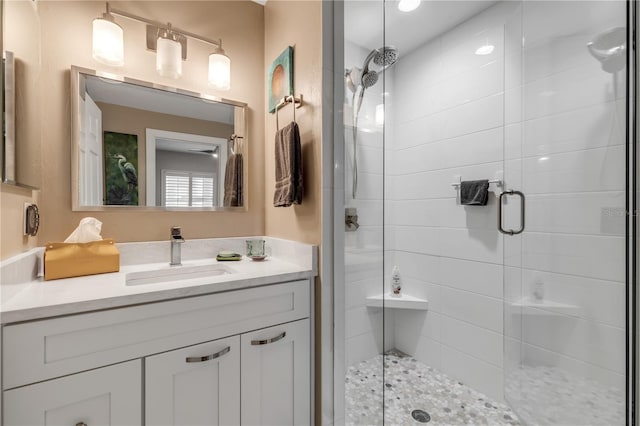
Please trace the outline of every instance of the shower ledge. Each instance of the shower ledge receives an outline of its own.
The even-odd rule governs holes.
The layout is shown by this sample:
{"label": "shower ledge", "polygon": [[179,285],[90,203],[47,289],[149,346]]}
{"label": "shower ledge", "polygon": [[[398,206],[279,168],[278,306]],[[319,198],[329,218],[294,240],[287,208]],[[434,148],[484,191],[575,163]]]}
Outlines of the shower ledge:
{"label": "shower ledge", "polygon": [[381,308],[409,309],[416,310],[428,310],[428,300],[423,299],[404,294],[398,297],[391,295],[391,292],[384,295],[371,296],[366,298],[367,306]]}
{"label": "shower ledge", "polygon": [[537,301],[529,298],[524,298],[510,305],[515,308],[519,308],[527,310],[521,314],[538,315],[561,314],[571,316],[581,316],[582,309],[578,306],[546,300]]}

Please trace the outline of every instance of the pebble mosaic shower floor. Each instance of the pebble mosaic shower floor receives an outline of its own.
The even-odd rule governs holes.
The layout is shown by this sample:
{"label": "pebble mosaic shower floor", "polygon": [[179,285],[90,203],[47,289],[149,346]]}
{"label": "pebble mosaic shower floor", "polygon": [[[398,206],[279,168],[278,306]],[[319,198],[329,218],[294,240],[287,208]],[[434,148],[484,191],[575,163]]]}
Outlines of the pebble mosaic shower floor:
{"label": "pebble mosaic shower floor", "polygon": [[[429,425],[521,425],[510,408],[503,404],[494,402],[484,395],[407,355],[393,351],[385,354],[385,412],[384,417],[385,425],[414,425],[425,424],[415,419],[428,420]],[[349,368],[346,377],[346,425],[382,425],[382,390],[380,383],[382,372],[382,357],[378,356],[360,363]],[[427,415],[416,413],[412,417],[413,410],[423,410]]]}

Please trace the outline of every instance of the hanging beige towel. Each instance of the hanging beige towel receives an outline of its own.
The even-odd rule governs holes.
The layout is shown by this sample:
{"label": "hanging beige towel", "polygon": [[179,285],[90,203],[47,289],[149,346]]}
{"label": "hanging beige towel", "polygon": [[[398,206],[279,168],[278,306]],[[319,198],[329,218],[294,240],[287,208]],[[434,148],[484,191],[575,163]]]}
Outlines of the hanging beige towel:
{"label": "hanging beige towel", "polygon": [[275,182],[274,207],[286,207],[292,204],[301,204],[303,196],[302,159],[300,136],[298,126],[294,121],[292,123],[281,129],[276,133],[275,144]]}
{"label": "hanging beige towel", "polygon": [[242,189],[243,185],[243,159],[242,154],[233,154],[228,157],[225,170],[224,195],[223,205],[226,207],[234,207],[243,205],[243,193]]}

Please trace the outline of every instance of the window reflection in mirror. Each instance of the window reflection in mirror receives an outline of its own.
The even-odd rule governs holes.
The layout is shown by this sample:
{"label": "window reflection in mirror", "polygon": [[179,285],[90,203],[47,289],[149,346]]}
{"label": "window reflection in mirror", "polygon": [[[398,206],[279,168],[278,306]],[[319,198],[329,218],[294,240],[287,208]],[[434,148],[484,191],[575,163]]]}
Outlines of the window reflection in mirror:
{"label": "window reflection in mirror", "polygon": [[245,139],[244,104],[232,101],[205,98],[198,94],[159,86],[121,77],[110,77],[74,67],[72,73],[72,103],[74,110],[74,162],[77,166],[74,193],[74,210],[93,209],[98,207],[111,206],[215,209],[223,207],[239,207],[246,196],[244,185]]}

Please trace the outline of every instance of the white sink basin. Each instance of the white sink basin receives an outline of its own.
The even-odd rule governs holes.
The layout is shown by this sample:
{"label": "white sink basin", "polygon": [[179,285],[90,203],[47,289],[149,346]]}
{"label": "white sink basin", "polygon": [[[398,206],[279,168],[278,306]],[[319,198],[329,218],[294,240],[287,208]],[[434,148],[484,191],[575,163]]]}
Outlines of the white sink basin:
{"label": "white sink basin", "polygon": [[211,277],[235,273],[234,270],[224,265],[216,264],[208,265],[176,266],[146,271],[132,272],[126,274],[126,285],[137,285],[154,284],[172,281],[178,281],[199,278]]}

